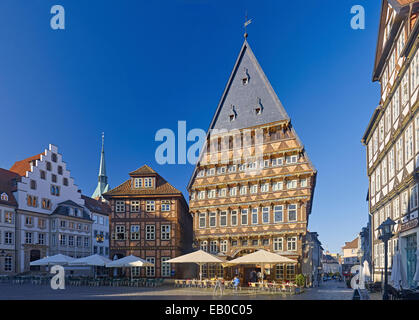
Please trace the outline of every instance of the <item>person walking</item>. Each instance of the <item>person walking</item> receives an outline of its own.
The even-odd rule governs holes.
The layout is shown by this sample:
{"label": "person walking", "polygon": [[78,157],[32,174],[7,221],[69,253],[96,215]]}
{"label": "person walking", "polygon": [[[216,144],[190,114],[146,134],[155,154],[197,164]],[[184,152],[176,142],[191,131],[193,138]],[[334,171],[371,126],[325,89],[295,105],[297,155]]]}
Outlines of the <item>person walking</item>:
{"label": "person walking", "polygon": [[216,295],[217,291],[218,288],[220,291],[220,295],[223,295],[223,285],[221,280],[216,274],[215,279],[214,293],[212,294]]}
{"label": "person walking", "polygon": [[236,275],[233,280],[234,291],[237,293],[238,292],[238,288],[240,283],[240,280],[238,276]]}

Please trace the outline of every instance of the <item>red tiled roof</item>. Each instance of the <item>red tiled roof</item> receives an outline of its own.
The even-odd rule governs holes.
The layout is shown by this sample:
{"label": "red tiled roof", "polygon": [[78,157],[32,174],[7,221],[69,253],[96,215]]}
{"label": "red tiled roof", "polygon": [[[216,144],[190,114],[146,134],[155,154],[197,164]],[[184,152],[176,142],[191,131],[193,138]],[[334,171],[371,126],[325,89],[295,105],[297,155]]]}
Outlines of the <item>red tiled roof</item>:
{"label": "red tiled roof", "polygon": [[144,165],[136,170],[129,173],[131,175],[156,175],[157,173],[152,168],[147,165]]}
{"label": "red tiled roof", "polygon": [[353,241],[349,242],[345,242],[345,247],[344,245],[343,249],[351,249],[358,248],[358,238],[354,239]]}
{"label": "red tiled roof", "polygon": [[43,153],[15,162],[13,165],[10,169],[10,171],[14,172],[20,175],[21,176],[26,176],[26,172],[31,170],[31,162],[35,160],[40,160],[41,156],[45,153]]}
{"label": "red tiled roof", "polygon": [[163,178],[152,169],[146,165],[130,173],[130,175],[152,175],[156,177],[156,188],[142,188],[136,189],[132,188],[131,183],[132,180],[130,179],[113,189],[105,193],[104,192],[104,197],[111,196],[139,195],[181,195],[183,196],[182,192],[178,190],[171,185]]}
{"label": "red tiled roof", "polygon": [[85,200],[85,206],[91,211],[106,215],[109,215],[111,211],[111,209],[110,205],[103,201],[94,199],[84,195],[80,196]]}
{"label": "red tiled roof", "polygon": [[8,201],[1,200],[1,197],[0,200],[0,204],[4,204],[13,206],[17,206],[17,202],[14,196],[13,197],[13,192],[16,191],[17,187],[17,182],[20,181],[20,175],[17,174],[8,170],[0,168],[0,195],[4,193],[6,193],[8,197]]}

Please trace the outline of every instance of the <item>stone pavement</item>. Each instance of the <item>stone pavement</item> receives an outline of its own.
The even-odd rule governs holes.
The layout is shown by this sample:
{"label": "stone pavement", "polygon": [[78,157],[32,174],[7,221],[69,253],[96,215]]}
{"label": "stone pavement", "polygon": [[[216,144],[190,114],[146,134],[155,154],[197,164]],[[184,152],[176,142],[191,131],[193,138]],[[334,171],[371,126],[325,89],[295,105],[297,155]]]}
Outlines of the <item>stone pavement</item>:
{"label": "stone pavement", "polygon": [[295,295],[276,293],[256,293],[245,290],[236,294],[232,292],[227,292],[222,296],[218,295],[214,296],[211,289],[186,288],[176,288],[165,286],[156,288],[116,287],[76,287],[68,286],[63,290],[52,290],[48,285],[39,285],[25,284],[21,285],[9,284],[0,284],[0,300],[14,300],[19,299],[30,300],[34,299],[41,300],[87,300],[91,299],[96,300],[106,299],[143,300],[182,300],[186,299],[191,300],[205,300],[209,299],[220,300],[324,300],[352,300],[353,289],[347,289],[344,283],[332,280],[322,283],[318,288],[307,288],[303,293]]}

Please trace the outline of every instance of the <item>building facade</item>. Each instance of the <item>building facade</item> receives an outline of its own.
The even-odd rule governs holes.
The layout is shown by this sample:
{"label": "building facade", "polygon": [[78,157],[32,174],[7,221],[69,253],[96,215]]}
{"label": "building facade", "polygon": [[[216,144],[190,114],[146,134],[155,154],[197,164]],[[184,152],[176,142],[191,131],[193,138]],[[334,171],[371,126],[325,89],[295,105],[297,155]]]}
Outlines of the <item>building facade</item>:
{"label": "building facade", "polygon": [[303,244],[302,270],[302,274],[306,277],[306,286],[317,286],[320,282],[322,272],[323,268],[322,264],[323,248],[321,243],[318,238],[318,232],[307,232],[304,239]]}
{"label": "building facade", "polygon": [[384,269],[384,243],[378,239],[378,227],[389,217],[396,222],[396,234],[389,244],[389,267],[391,267],[392,257],[398,248],[402,255],[402,261],[410,286],[415,286],[413,279],[416,268],[416,250],[418,246],[418,185],[419,147],[419,117],[418,108],[419,64],[418,39],[419,26],[418,21],[419,4],[417,1],[383,0],[373,76],[373,81],[378,81],[381,85],[381,96],[379,105],[375,110],[362,140],[367,149],[367,172],[369,180],[369,211],[371,218],[371,242],[373,265],[373,280],[382,282]]}
{"label": "building facade", "polygon": [[154,264],[154,267],[138,268],[133,268],[133,276],[166,278],[183,276],[183,270],[181,265],[172,265],[164,261],[190,252],[192,244],[192,218],[189,212],[187,204],[181,192],[172,186],[151,168],[146,165],[128,174],[131,178],[103,195],[109,202],[111,207],[110,224],[111,239],[110,244],[110,255],[111,259],[119,258],[130,255],[134,255]]}
{"label": "building facade", "polygon": [[109,245],[110,235],[109,230],[110,226],[109,221],[109,217],[111,210],[110,205],[105,201],[100,198],[96,200],[86,196],[81,195],[85,202],[85,208],[88,210],[90,218],[93,220],[92,231],[92,253],[100,255],[105,257],[109,257]]}
{"label": "building facade", "polygon": [[[269,250],[296,260],[296,265],[278,265],[272,270],[266,270],[276,279],[292,280],[301,271],[303,240],[306,234],[316,180],[316,172],[286,112],[261,68],[248,43],[245,39],[228,82],[209,128],[206,141],[188,186],[190,197],[190,210],[194,219],[194,246],[221,256],[228,260],[250,253],[258,249]],[[240,274],[242,283],[247,283],[252,267],[227,268],[223,271],[212,266],[203,269],[204,276],[211,277],[215,274],[232,277],[233,273]]]}
{"label": "building facade", "polygon": [[11,275],[16,273],[16,261],[17,257],[16,242],[16,213],[17,203],[13,193],[17,186],[17,182],[20,178],[20,176],[10,171],[4,169],[0,169],[0,275]]}
{"label": "building facade", "polygon": [[345,246],[342,247],[342,271],[345,273],[349,273],[351,270],[352,266],[361,264],[360,263],[359,257],[360,247],[359,239],[358,237],[353,240],[354,241],[347,242],[346,241]]}
{"label": "building facade", "polygon": [[[17,265],[16,270],[19,273],[31,270],[39,270],[39,267],[30,267],[30,262],[54,254],[61,253],[76,257],[91,255],[91,230],[92,220],[87,217],[84,205],[84,201],[63,159],[56,146],[50,144],[48,149],[38,155],[16,162],[10,170],[20,176],[14,194],[17,203],[16,216],[16,243],[17,257],[16,261]],[[88,247],[84,246],[88,243]]]}

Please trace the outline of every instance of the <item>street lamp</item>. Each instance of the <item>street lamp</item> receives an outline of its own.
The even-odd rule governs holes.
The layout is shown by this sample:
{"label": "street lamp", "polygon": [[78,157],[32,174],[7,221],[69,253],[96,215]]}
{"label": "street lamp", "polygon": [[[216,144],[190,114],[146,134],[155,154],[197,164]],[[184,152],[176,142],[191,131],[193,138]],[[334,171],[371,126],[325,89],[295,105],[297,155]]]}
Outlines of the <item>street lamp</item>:
{"label": "street lamp", "polygon": [[389,300],[388,290],[387,285],[388,287],[388,275],[387,271],[388,267],[388,242],[394,235],[394,229],[395,223],[392,219],[388,218],[378,227],[379,239],[384,242],[385,265],[385,280],[384,287],[383,300]]}

